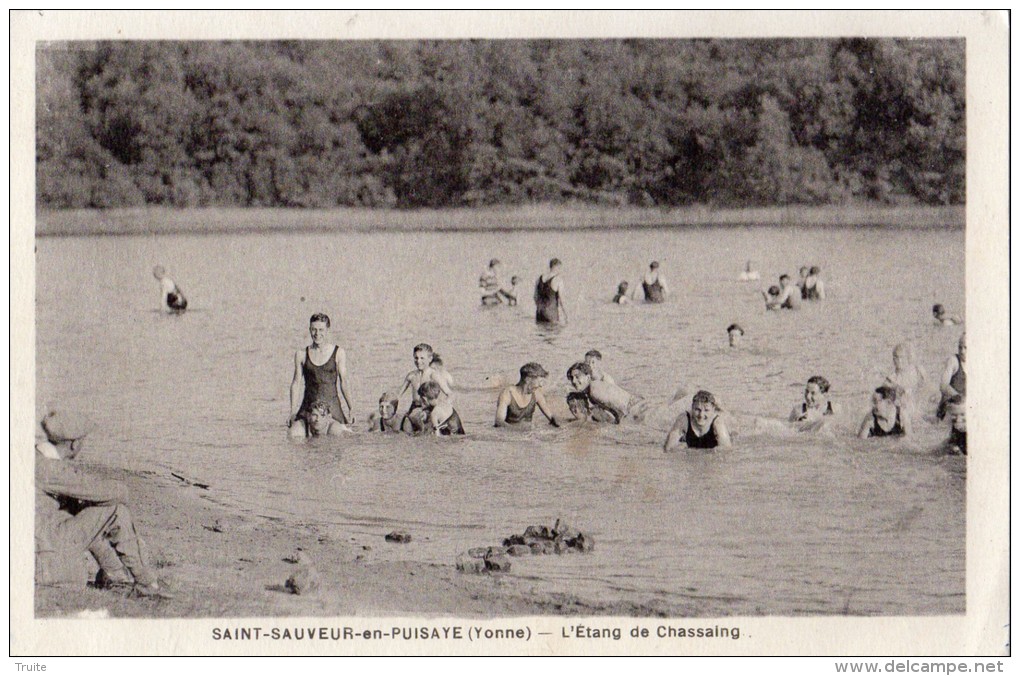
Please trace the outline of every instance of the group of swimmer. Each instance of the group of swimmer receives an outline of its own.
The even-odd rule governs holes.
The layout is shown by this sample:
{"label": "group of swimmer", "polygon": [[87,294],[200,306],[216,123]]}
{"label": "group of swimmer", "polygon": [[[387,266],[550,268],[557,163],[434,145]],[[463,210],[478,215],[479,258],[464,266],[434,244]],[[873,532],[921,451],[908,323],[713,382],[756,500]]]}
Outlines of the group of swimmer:
{"label": "group of swimmer", "polygon": [[[529,362],[520,367],[518,383],[503,387],[496,401],[495,427],[505,427],[532,423],[536,408],[552,426],[582,422],[617,424],[630,420],[640,423],[649,407],[645,399],[620,387],[602,368],[602,353],[592,349],[565,371],[573,391],[566,396],[567,418],[558,418],[543,392],[549,372],[539,363]],[[287,418],[291,437],[336,436],[350,432],[355,419],[347,382],[345,350],[328,341],[330,318],[318,312],[309,319],[310,345],[294,354],[294,375],[291,387],[291,415]],[[387,391],[380,397],[377,408],[369,417],[369,430],[384,433],[445,436],[466,434],[462,421],[454,406],[453,379],[430,344],[420,343],[412,349],[414,368],[406,375],[396,396]],[[912,432],[912,419],[919,414],[916,396],[925,379],[915,360],[911,344],[899,344],[893,352],[893,371],[873,392],[871,408],[857,430],[860,438],[907,436]],[[733,444],[722,406],[711,392],[701,389],[692,396],[690,408],[678,415],[667,435],[663,450],[729,448]],[[966,386],[966,334],[959,339],[957,354],[947,362],[940,385],[941,397],[935,416],[939,419],[950,418],[951,428],[947,451],[966,454],[966,425],[964,399]],[[807,380],[802,401],[795,405],[787,420],[797,432],[820,432],[839,414],[839,407],[829,398],[830,382],[818,374]],[[409,408],[401,415],[400,398],[410,392]],[[737,325],[730,326],[730,342],[743,332]],[[682,387],[672,401],[686,395]]]}
{"label": "group of swimmer", "polygon": [[[824,283],[820,276],[821,270],[818,266],[800,267],[798,282],[794,283],[790,275],[784,274],[779,277],[779,285],[773,285],[762,291],[767,310],[799,309],[801,301],[820,301],[825,299]],[[752,262],[748,261],[746,273],[750,270]],[[745,279],[758,279],[757,272],[754,276]],[[742,274],[741,279],[746,277]]]}

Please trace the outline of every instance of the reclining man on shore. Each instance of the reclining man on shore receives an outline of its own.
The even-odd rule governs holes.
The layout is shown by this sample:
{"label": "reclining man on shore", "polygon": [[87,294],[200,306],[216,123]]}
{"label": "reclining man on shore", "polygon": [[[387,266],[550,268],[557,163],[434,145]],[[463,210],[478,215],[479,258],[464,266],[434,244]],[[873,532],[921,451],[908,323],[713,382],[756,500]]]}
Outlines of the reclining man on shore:
{"label": "reclining man on shore", "polygon": [[82,449],[87,428],[51,411],[42,419],[44,438],[37,441],[35,471],[36,493],[36,583],[41,585],[84,584],[87,574],[82,555],[88,551],[99,565],[100,573],[96,578],[107,588],[128,590],[137,596],[165,599],[174,598],[159,585],[155,574],[144,561],[139,538],[127,505],[127,489],[123,484],[91,475],[86,467],[72,462]]}

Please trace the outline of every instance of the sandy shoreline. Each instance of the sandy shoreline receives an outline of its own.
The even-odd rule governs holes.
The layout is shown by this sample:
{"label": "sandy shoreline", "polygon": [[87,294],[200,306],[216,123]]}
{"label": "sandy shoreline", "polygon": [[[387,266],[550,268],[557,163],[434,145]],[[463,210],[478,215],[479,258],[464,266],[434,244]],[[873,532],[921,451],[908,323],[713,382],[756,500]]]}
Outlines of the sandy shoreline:
{"label": "sandy shoreline", "polygon": [[98,235],[266,233],[293,232],[407,232],[428,231],[451,232],[481,232],[680,227],[782,225],[816,227],[962,228],[965,221],[965,206],[935,207],[915,206],[893,207],[879,205],[770,207],[729,209],[690,207],[668,209],[547,205],[535,205],[522,207],[430,210],[357,209],[196,208],[191,209],[140,208],[99,210],[39,210],[36,214],[36,236],[93,236]]}
{"label": "sandy shoreline", "polygon": [[[374,543],[340,541],[317,534],[312,526],[283,523],[268,517],[240,514],[216,503],[216,490],[188,485],[163,472],[134,472],[102,469],[103,473],[125,482],[131,493],[131,507],[142,536],[146,541],[162,584],[176,596],[171,600],[138,599],[103,590],[35,587],[36,617],[60,617],[105,610],[112,617],[192,618],[270,617],[427,616],[496,617],[535,615],[691,616],[706,612],[694,601],[686,608],[590,601],[570,594],[536,594],[528,580],[509,573],[504,575],[459,573],[454,567],[456,552],[451,552],[449,565],[379,561],[375,551],[402,545],[385,542],[382,530]],[[283,585],[298,566],[285,560],[299,548],[309,556],[319,574],[320,588],[306,595],[291,595]]]}

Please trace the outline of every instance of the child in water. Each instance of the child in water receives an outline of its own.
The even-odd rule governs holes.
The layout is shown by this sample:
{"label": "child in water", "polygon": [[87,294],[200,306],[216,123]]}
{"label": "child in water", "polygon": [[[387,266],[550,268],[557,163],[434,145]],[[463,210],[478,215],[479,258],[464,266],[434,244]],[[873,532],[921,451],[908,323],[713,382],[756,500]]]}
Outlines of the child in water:
{"label": "child in water", "polygon": [[440,385],[433,380],[422,384],[419,388],[418,392],[427,412],[428,425],[427,430],[437,436],[465,435],[465,432],[458,414],[448,400],[443,400]]}
{"label": "child in water", "polygon": [[872,437],[905,436],[910,434],[911,428],[909,416],[904,415],[902,407],[899,402],[902,391],[891,385],[882,385],[875,390],[872,400],[872,409],[862,422],[859,429],[858,437],[863,439]]}
{"label": "child in water", "polygon": [[161,288],[161,306],[164,311],[177,314],[182,313],[187,309],[188,302],[182,291],[176,284],[167,274],[164,267],[160,265],[156,265],[153,269],[153,276],[160,282]]}
{"label": "child in water", "polygon": [[616,294],[613,299],[613,303],[618,304],[626,304],[630,303],[630,298],[628,295],[629,283],[626,281],[621,281],[618,287]]}
{"label": "child in water", "polygon": [[376,431],[386,433],[397,433],[401,432],[401,419],[397,414],[399,404],[398,399],[392,397],[389,392],[385,392],[379,399],[377,411],[369,415],[368,422],[370,431]]}
{"label": "child in water", "polygon": [[807,382],[804,393],[804,401],[793,408],[789,417],[790,422],[795,423],[798,430],[802,432],[819,430],[837,414],[837,409],[829,398],[830,385],[826,378],[819,376],[812,376]]}
{"label": "child in water", "polygon": [[406,377],[398,398],[406,391],[410,390],[412,399],[410,407],[404,417],[401,427],[405,432],[418,433],[425,428],[427,421],[427,415],[426,408],[419,394],[420,386],[427,382],[435,382],[440,388],[441,394],[449,401],[452,396],[447,379],[443,378],[431,364],[435,355],[431,345],[423,343],[416,346],[413,350],[415,369],[409,372]]}
{"label": "child in water", "polygon": [[727,330],[729,345],[732,348],[739,347],[741,341],[744,335],[744,329],[738,324],[735,323],[728,326]]}
{"label": "child in water", "polygon": [[916,413],[916,402],[926,381],[926,376],[917,364],[913,345],[908,342],[897,344],[893,352],[894,372],[886,377],[885,384],[900,390],[898,399],[905,417],[914,417]]}
{"label": "child in water", "polygon": [[931,308],[935,325],[948,326],[956,325],[962,323],[962,319],[958,316],[954,315],[949,315],[945,307],[941,304],[936,304]]}
{"label": "child in water", "polygon": [[671,452],[679,449],[682,443],[689,448],[709,449],[714,448],[730,448],[732,444],[728,430],[720,417],[720,408],[713,394],[702,389],[693,396],[690,410],[682,413],[678,416],[667,436],[664,446],[664,451]]}
{"label": "child in water", "polygon": [[594,381],[600,381],[615,385],[615,380],[608,374],[603,371],[601,365],[602,359],[602,355],[598,350],[592,349],[587,352],[584,356],[584,361],[588,366],[591,372],[591,379]]}

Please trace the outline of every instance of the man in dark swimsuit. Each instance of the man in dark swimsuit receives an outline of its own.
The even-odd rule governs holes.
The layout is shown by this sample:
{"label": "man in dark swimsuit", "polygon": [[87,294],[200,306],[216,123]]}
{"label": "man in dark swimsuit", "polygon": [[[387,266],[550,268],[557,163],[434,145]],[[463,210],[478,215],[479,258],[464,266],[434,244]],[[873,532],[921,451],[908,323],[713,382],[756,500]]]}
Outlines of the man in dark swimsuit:
{"label": "man in dark swimsuit", "polygon": [[549,264],[549,269],[538,278],[535,288],[534,299],[536,306],[536,322],[542,324],[567,324],[567,313],[562,299],[563,291],[563,283],[560,275],[562,263],[558,258],[553,258]]}
{"label": "man in dark swimsuit", "polygon": [[652,261],[649,270],[644,276],[642,280],[642,285],[646,302],[651,303],[663,303],[668,293],[668,289],[664,280],[658,272],[659,265],[658,261]]}
{"label": "man in dark swimsuit", "polygon": [[[520,370],[520,380],[516,385],[505,388],[498,398],[495,426],[500,427],[532,421],[533,413],[537,406],[553,426],[559,426],[558,422],[551,412],[543,394],[541,380],[548,376],[548,372],[539,364],[531,362],[522,366]],[[525,403],[519,403],[519,399],[523,399]]]}
{"label": "man in dark swimsuit", "polygon": [[877,388],[874,393],[872,410],[863,420],[858,433],[859,438],[866,438],[909,435],[911,427],[909,417],[902,415],[901,409],[897,402],[900,392],[896,387],[884,385]]}

